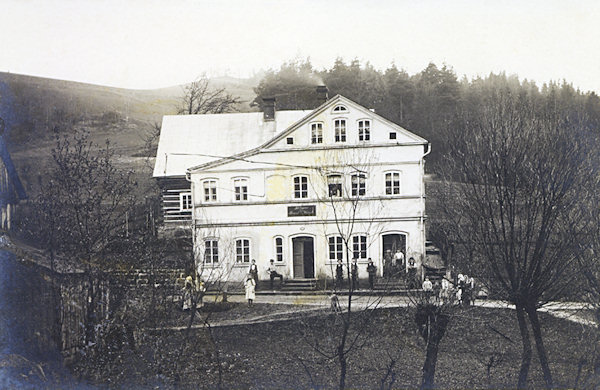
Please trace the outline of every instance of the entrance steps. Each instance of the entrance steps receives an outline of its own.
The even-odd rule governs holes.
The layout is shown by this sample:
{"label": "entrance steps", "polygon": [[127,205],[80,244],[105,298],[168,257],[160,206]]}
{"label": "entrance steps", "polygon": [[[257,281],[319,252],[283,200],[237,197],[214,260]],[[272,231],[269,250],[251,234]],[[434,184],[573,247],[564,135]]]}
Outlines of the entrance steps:
{"label": "entrance steps", "polygon": [[377,278],[374,284],[374,290],[381,291],[389,291],[406,290],[408,287],[406,282],[404,279],[394,278],[388,278],[390,279],[382,278]]}
{"label": "entrance steps", "polygon": [[296,279],[288,279],[284,281],[281,287],[281,291],[312,291],[316,290],[316,278],[298,278]]}

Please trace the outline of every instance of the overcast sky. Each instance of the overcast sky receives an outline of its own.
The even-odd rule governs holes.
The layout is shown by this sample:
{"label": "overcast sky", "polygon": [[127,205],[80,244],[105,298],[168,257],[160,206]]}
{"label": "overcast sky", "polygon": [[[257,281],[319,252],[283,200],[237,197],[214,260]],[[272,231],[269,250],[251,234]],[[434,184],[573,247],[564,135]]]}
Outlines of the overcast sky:
{"label": "overcast sky", "polygon": [[336,57],[369,61],[378,69],[386,69],[392,62],[412,74],[420,71],[430,62],[451,65],[459,77],[482,75],[502,71],[535,80],[539,85],[549,80],[567,80],[583,90],[600,91],[600,1],[415,1],[339,1],[295,0],[283,1],[101,0],[0,0],[0,71],[4,71],[129,88],[158,88],[188,82],[203,72],[214,76],[227,74],[247,78],[260,69],[278,68],[284,60],[309,57],[317,69],[331,67]]}

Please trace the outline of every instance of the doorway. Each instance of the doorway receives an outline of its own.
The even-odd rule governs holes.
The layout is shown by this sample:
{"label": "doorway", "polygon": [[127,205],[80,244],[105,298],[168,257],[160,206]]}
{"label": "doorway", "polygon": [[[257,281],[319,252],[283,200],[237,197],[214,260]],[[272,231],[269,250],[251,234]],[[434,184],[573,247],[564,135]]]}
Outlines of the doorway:
{"label": "doorway", "polygon": [[313,237],[303,236],[299,237],[292,238],[293,256],[293,276],[295,279],[300,278],[314,278],[315,273],[314,260],[314,242]]}
{"label": "doorway", "polygon": [[[395,234],[386,234],[382,235],[383,261],[383,273],[385,277],[399,274],[405,270],[406,260],[406,235],[394,233]],[[403,260],[401,261],[393,259],[398,249],[403,253]]]}

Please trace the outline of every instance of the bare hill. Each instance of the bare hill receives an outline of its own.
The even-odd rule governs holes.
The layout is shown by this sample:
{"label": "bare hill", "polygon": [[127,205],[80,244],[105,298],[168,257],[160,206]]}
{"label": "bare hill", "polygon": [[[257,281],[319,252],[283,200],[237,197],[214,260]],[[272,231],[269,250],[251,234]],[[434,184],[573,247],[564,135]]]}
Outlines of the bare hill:
{"label": "bare hill", "polygon": [[[93,142],[103,144],[108,138],[118,154],[118,163],[124,168],[134,170],[141,187],[150,186],[151,164],[145,157],[145,139],[152,130],[154,123],[160,123],[163,115],[176,114],[179,100],[183,93],[183,85],[151,90],[134,90],[0,72],[0,115],[6,122],[6,136],[14,162],[27,190],[32,192],[43,175],[49,159],[55,136],[81,129],[89,131]],[[253,87],[257,81],[253,79],[240,79],[222,77],[210,81],[212,87],[223,87],[243,101],[236,109],[240,111],[251,111],[249,103],[254,97]]]}

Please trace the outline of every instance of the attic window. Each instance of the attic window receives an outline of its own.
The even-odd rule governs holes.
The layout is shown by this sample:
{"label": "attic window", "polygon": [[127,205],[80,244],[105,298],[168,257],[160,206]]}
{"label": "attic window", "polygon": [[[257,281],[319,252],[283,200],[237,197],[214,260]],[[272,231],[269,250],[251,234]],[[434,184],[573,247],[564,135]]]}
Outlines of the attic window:
{"label": "attic window", "polygon": [[288,137],[286,140],[288,145],[290,145],[294,143],[294,141],[293,137]]}
{"label": "attic window", "polygon": [[395,140],[397,137],[397,133],[395,132],[390,132],[389,135],[389,139],[391,140]]}
{"label": "attic window", "polygon": [[347,106],[342,105],[338,105],[334,107],[333,112],[339,113],[340,112],[346,112],[348,111],[346,107]]}

